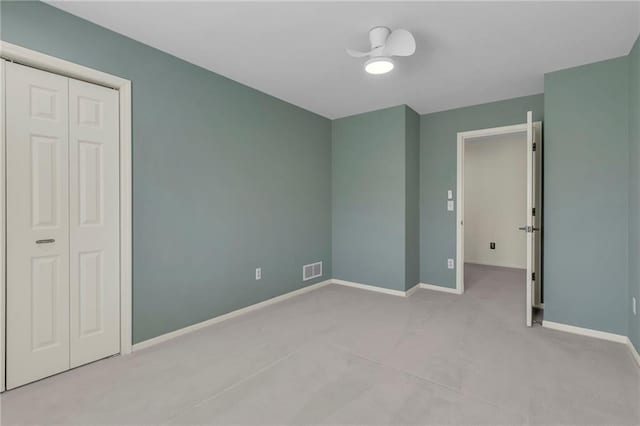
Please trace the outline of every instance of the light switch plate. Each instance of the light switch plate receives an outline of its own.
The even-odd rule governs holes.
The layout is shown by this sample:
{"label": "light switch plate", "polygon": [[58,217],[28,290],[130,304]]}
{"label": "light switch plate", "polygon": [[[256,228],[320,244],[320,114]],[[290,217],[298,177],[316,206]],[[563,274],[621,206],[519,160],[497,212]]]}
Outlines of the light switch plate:
{"label": "light switch plate", "polygon": [[452,200],[453,199],[452,190],[448,190],[447,194],[447,198],[448,200]]}
{"label": "light switch plate", "polygon": [[454,202],[453,200],[449,200],[447,203],[447,210],[449,211],[453,211],[454,209]]}
{"label": "light switch plate", "polygon": [[255,278],[256,280],[260,280],[261,278],[261,268],[256,268],[255,273]]}

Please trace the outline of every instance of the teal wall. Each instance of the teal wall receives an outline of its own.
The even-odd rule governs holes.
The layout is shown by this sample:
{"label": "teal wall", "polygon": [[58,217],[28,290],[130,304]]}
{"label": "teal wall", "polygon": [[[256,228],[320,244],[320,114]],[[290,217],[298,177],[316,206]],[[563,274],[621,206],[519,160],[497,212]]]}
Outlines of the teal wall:
{"label": "teal wall", "polygon": [[[316,281],[331,277],[331,124],[328,120],[41,3],[23,2],[2,2],[0,27],[3,40],[46,53],[132,80],[133,99],[133,342],[139,342],[308,285],[315,281],[301,282],[302,264],[324,260],[324,276]],[[262,267],[263,280],[254,281],[255,267]]]}
{"label": "teal wall", "polygon": [[404,291],[405,287],[405,123],[406,106],[400,106],[339,119],[332,122],[333,133],[332,142],[332,236],[333,278]]}
{"label": "teal wall", "polygon": [[630,169],[629,184],[629,298],[626,305],[629,316],[629,335],[636,348],[640,353],[640,311],[635,317],[631,312],[630,301],[632,297],[636,298],[640,310],[640,186],[640,36],[636,41],[629,57],[629,138],[630,142],[629,163]]}
{"label": "teal wall", "polygon": [[[640,49],[637,41],[630,56],[546,74],[544,98],[541,94],[419,116],[406,105],[340,119],[333,122],[39,2],[1,2],[0,33],[1,39],[126,78],[133,81],[134,341],[139,342],[331,277],[406,291],[418,281],[455,288],[455,270],[447,270],[446,258],[455,258],[455,212],[446,212],[446,191],[456,189],[456,132],[523,123],[527,110],[534,110],[534,120],[544,119],[545,196],[544,251],[545,319],[628,335],[640,347],[640,319],[630,314],[629,296],[640,298],[640,109]],[[301,282],[301,264],[323,260],[325,276],[310,282]],[[263,267],[263,280],[254,281],[254,268]]]}
{"label": "teal wall", "polygon": [[624,57],[551,73],[545,75],[544,172],[544,256],[545,320],[627,335],[628,260],[629,164],[628,59]]}
{"label": "teal wall", "polygon": [[406,106],[405,118],[405,192],[405,289],[408,290],[420,282],[420,251],[419,228],[420,213],[419,196],[420,176],[419,172],[420,126],[420,119],[418,114],[410,108]]}
{"label": "teal wall", "polygon": [[543,95],[541,94],[434,113],[421,116],[420,125],[420,270],[421,282],[455,289],[455,270],[447,270],[447,258],[456,258],[456,213],[446,211],[447,189],[456,192],[457,146],[457,132],[525,123],[528,110],[534,111],[534,121],[543,120]]}

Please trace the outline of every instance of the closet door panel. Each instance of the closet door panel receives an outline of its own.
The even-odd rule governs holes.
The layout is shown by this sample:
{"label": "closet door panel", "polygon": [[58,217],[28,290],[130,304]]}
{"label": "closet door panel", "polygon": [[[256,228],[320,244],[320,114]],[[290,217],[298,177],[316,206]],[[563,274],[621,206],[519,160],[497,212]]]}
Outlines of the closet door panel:
{"label": "closet door panel", "polygon": [[70,285],[71,367],[81,365],[119,352],[120,313],[119,308],[119,198],[118,161],[119,156],[118,115],[118,94],[115,90],[71,79],[69,83],[70,145]]}
{"label": "closet door panel", "polygon": [[6,63],[6,131],[7,185],[6,195],[7,229],[7,378],[8,389],[69,369],[69,228],[68,205],[68,78],[12,63]]}

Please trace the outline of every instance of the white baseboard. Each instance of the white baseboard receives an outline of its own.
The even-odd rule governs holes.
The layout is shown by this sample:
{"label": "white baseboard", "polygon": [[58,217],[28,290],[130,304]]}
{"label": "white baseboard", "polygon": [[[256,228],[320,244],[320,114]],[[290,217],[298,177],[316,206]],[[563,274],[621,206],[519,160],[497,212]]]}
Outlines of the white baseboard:
{"label": "white baseboard", "polygon": [[549,321],[543,320],[542,325],[543,327],[575,334],[623,344],[627,346],[639,368],[640,366],[640,355],[629,338],[627,336],[585,328]]}
{"label": "white baseboard", "polygon": [[[407,296],[407,292],[399,290],[389,289],[381,287],[364,284],[342,280],[334,279],[330,281],[334,284],[355,288],[364,290],[377,292],[396,296],[405,297]],[[409,290],[412,292],[413,288]]]}
{"label": "white baseboard", "polygon": [[629,340],[627,336],[591,329],[574,326],[566,324],[543,320],[542,326],[546,328],[557,330],[585,336],[626,344]]}
{"label": "white baseboard", "polygon": [[[334,284],[401,297],[408,297],[419,288],[444,292],[454,294],[461,294],[455,289],[423,283],[419,283],[406,291],[394,290],[370,285],[335,279],[329,279],[264,301],[184,328],[167,333],[133,345],[133,351],[137,351],[172,339],[218,323],[250,312],[323,287],[330,284]],[[550,321],[543,321],[543,327],[560,331],[621,343],[627,345],[634,359],[640,368],[640,355],[630,340],[627,336],[569,325]]]}
{"label": "white baseboard", "polygon": [[409,290],[405,291],[405,296],[408,297],[412,295],[418,288],[420,288],[420,283],[416,284],[412,287]]}
{"label": "white baseboard", "polygon": [[158,336],[135,344],[132,348],[134,352],[169,340],[185,334],[189,333],[250,312],[285,300],[299,295],[319,289],[332,283],[332,280],[326,280],[276,297],[245,307],[211,319]]}
{"label": "white baseboard", "polygon": [[233,311],[223,315],[170,332],[144,341],[134,344],[131,350],[135,351],[150,347],[177,337],[218,323],[250,312],[282,301],[320,288],[332,284],[340,285],[397,296],[405,297],[415,291],[419,287],[416,285],[407,292],[341,280],[330,279],[278,296],[268,300]]}
{"label": "white baseboard", "polygon": [[452,288],[446,287],[430,284],[425,283],[421,283],[420,282],[419,287],[423,289],[438,291],[453,294],[457,294],[457,295],[461,294],[456,288]]}
{"label": "white baseboard", "polygon": [[633,344],[629,338],[627,338],[627,344],[631,352],[632,356],[635,360],[636,361],[639,368],[640,368],[640,354]]}

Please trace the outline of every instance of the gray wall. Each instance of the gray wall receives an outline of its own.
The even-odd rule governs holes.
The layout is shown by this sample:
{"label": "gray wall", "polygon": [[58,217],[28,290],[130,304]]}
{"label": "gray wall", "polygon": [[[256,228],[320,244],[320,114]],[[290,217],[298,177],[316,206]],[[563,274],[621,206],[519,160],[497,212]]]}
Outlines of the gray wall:
{"label": "gray wall", "polygon": [[630,299],[635,296],[640,310],[640,182],[640,36],[636,41],[629,57],[629,135],[630,143],[629,210],[629,301],[624,305],[629,313],[629,335],[636,348],[640,353],[640,311],[635,317],[631,312]]}
{"label": "gray wall", "polygon": [[457,145],[457,132],[526,123],[526,112],[531,109],[534,113],[534,121],[543,120],[543,95],[541,94],[434,113],[421,116],[420,127],[420,270],[421,282],[455,289],[455,270],[447,270],[447,258],[456,258],[456,213],[446,211],[447,190],[456,191]]}
{"label": "gray wall", "polygon": [[333,278],[405,291],[405,105],[338,119],[332,122],[333,133],[332,144],[332,232]]}
{"label": "gray wall", "polygon": [[628,59],[624,57],[556,72],[545,75],[544,172],[544,258],[545,320],[627,335],[628,255],[629,164]]}
{"label": "gray wall", "polygon": [[[331,124],[328,120],[41,3],[1,2],[1,34],[3,40],[46,53],[132,80],[133,110],[133,339],[139,342],[308,285],[315,281],[301,282],[302,264],[324,260],[324,279],[331,277],[331,218],[330,214]],[[262,266],[263,280],[254,281],[254,269]]]}
{"label": "gray wall", "polygon": [[405,121],[406,125],[405,130],[406,145],[405,152],[405,183],[406,181],[405,191],[405,289],[408,290],[420,282],[420,255],[419,222],[420,218],[419,191],[420,178],[419,171],[420,119],[418,114],[410,108],[406,106],[405,117]]}

